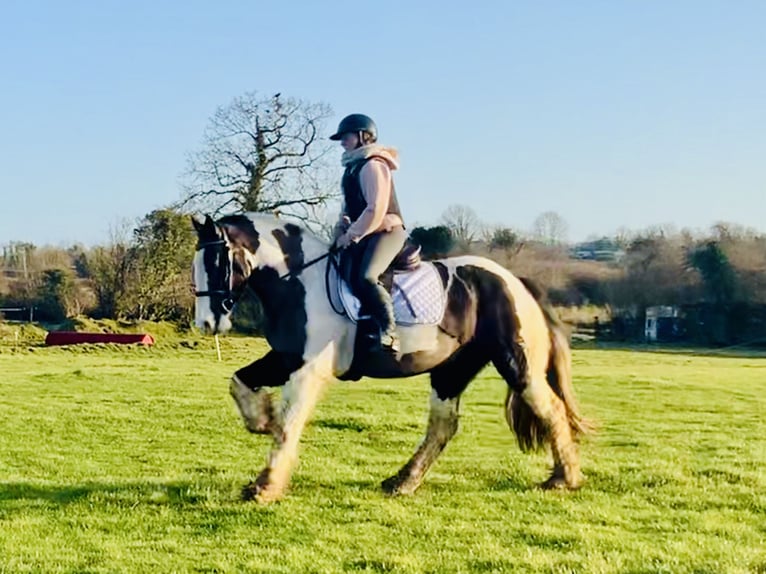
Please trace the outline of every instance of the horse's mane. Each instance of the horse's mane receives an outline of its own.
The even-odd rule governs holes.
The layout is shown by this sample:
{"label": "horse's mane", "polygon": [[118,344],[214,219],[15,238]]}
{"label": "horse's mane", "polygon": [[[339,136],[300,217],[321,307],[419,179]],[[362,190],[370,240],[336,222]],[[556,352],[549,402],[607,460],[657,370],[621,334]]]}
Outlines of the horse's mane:
{"label": "horse's mane", "polygon": [[220,221],[228,219],[230,222],[233,218],[244,217],[251,221],[256,230],[261,234],[271,236],[273,230],[289,230],[291,226],[300,230],[301,236],[303,238],[304,246],[308,243],[314,248],[318,250],[327,250],[330,244],[316,235],[311,229],[301,222],[292,219],[282,218],[268,212],[246,212],[238,216],[224,216]]}

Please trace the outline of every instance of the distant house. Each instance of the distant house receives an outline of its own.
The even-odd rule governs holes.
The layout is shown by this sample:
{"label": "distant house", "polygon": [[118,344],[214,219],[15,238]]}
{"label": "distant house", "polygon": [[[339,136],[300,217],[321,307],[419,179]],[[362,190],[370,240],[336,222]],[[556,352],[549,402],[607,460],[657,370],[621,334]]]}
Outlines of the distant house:
{"label": "distant house", "polygon": [[667,342],[679,340],[682,336],[683,328],[681,312],[680,308],[673,306],[653,306],[646,309],[645,319],[644,334],[645,341],[650,343],[657,342]]}
{"label": "distant house", "polygon": [[643,341],[649,343],[685,342],[701,345],[733,345],[766,346],[766,304],[733,303],[724,305],[705,302],[691,304],[652,306],[643,309],[636,305],[612,309],[611,328],[610,334],[614,340],[633,341]]}
{"label": "distant house", "polygon": [[582,243],[575,246],[571,252],[571,256],[576,259],[601,261],[610,262],[619,262],[624,257],[625,253],[622,249],[608,238],[603,238],[598,240]]}

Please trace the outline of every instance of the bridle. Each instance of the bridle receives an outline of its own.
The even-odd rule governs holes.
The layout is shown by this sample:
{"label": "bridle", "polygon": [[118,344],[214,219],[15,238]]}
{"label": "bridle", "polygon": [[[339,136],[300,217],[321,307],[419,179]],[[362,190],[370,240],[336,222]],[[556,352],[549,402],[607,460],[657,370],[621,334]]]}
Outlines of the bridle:
{"label": "bridle", "polygon": [[[226,313],[231,312],[236,302],[234,295],[231,289],[232,265],[230,261],[225,268],[223,282],[224,288],[219,289],[195,290],[195,297],[210,296],[216,296],[221,297],[221,306]],[[207,247],[220,245],[225,247],[228,243],[222,239],[199,243],[197,249],[204,249]]]}

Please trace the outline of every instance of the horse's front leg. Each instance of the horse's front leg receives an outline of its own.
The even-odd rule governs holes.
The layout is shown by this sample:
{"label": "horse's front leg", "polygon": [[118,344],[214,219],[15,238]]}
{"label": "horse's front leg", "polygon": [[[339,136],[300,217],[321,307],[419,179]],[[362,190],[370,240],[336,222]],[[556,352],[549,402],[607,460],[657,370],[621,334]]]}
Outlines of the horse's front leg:
{"label": "horse's front leg", "polygon": [[335,356],[335,346],[331,343],[318,355],[308,361],[301,367],[291,374],[284,388],[281,412],[281,432],[274,433],[274,444],[266,466],[255,481],[247,485],[243,490],[243,498],[247,500],[255,499],[261,502],[270,502],[280,499],[286,490],[293,469],[297,460],[298,443],[303,430],[316,405],[327,383],[332,379]]}
{"label": "horse's front leg", "polygon": [[235,402],[247,430],[253,433],[264,434],[281,434],[281,422],[272,402],[270,393],[267,389],[271,387],[282,387],[289,379],[290,375],[302,365],[302,360],[299,355],[287,354],[271,350],[265,355],[251,364],[236,371],[232,378],[230,386],[230,393]]}

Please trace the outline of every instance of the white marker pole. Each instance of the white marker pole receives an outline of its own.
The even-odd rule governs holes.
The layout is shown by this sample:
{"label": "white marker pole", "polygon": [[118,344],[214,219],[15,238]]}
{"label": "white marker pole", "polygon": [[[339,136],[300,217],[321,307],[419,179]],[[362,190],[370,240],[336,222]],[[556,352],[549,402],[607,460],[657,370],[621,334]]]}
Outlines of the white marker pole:
{"label": "white marker pole", "polygon": [[220,362],[222,361],[220,345],[219,337],[216,333],[215,337],[215,341],[217,354],[218,361]]}

